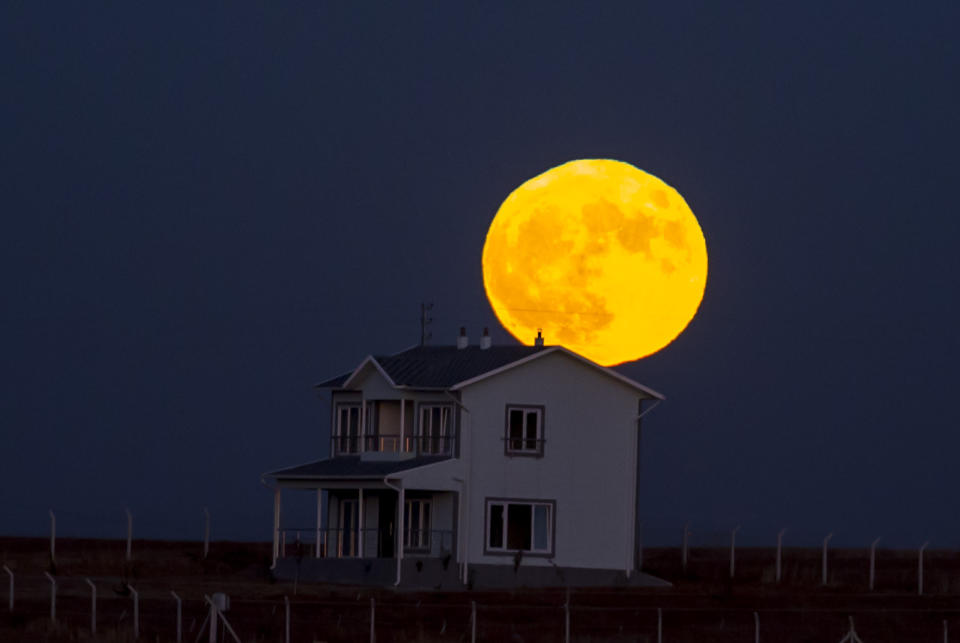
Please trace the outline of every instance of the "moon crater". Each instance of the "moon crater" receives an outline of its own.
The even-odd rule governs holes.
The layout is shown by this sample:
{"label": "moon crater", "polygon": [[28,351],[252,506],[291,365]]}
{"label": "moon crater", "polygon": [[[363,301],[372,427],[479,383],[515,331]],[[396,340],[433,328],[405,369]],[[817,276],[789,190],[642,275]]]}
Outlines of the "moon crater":
{"label": "moon crater", "polygon": [[680,195],[661,180],[630,165],[613,160],[579,160],[554,168],[524,183],[508,196],[491,224],[483,252],[483,275],[488,298],[502,324],[516,337],[528,345],[541,327],[549,343],[560,343],[600,363],[610,365],[646,356],[669,344],[687,326],[699,306],[706,280],[706,247],[698,222]]}

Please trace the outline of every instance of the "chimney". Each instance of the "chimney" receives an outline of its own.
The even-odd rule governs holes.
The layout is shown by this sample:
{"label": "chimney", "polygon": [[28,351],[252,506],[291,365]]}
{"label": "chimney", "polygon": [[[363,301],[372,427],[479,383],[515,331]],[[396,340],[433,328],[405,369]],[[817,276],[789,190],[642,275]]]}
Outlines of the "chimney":
{"label": "chimney", "polygon": [[467,348],[468,344],[468,339],[466,333],[465,327],[460,327],[460,332],[457,338],[457,349],[463,349]]}
{"label": "chimney", "polygon": [[489,335],[489,331],[487,327],[484,327],[482,335],[480,341],[480,349],[483,350],[489,349],[491,346],[491,339]]}
{"label": "chimney", "polygon": [[544,339],[541,330],[543,329],[538,329],[537,338],[536,336],[534,346],[537,347],[543,347],[544,345]]}

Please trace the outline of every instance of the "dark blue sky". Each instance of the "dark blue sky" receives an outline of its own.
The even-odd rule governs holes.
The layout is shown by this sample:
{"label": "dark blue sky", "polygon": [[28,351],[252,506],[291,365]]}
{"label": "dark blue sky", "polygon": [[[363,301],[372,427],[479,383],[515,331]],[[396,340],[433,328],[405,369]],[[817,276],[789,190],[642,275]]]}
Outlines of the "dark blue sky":
{"label": "dark blue sky", "polygon": [[590,5],[491,3],[273,3],[238,1],[211,6],[192,3],[58,3],[6,2],[0,9],[0,275],[4,304],[0,325],[0,534],[44,534],[51,506],[63,535],[120,535],[129,504],[142,537],[199,537],[202,505],[214,512],[214,537],[269,539],[272,497],[258,482],[261,472],[325,455],[328,408],[310,390],[313,383],[353,367],[367,354],[399,351],[418,340],[418,302],[434,301],[434,341],[449,344],[462,324],[476,337],[487,324],[498,342],[510,342],[485,300],[479,260],[486,229],[502,200],[518,183],[574,157],[616,157],[656,174],[681,191],[701,222],[710,252],[710,273],[702,309],[684,334],[664,351],[621,370],[669,396],[646,421],[643,510],[650,540],[676,539],[684,519],[702,539],[740,523],[743,543],[770,543],[781,526],[790,526],[794,544],[815,544],[830,530],[837,544],[863,544],[882,534],[888,544],[960,546],[957,391],[960,386],[960,259],[955,201],[960,133],[956,3],[758,3],[675,2]]}

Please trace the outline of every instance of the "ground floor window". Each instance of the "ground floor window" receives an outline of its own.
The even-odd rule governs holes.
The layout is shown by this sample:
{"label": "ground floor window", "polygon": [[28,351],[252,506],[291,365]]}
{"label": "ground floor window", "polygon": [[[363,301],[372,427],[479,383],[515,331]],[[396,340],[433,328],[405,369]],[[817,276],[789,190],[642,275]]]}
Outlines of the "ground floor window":
{"label": "ground floor window", "polygon": [[551,501],[488,500],[486,514],[486,549],[490,552],[507,552],[522,551],[540,554],[552,554],[553,548],[554,508],[555,504]]}
{"label": "ground floor window", "polygon": [[425,550],[430,548],[430,515],[431,503],[429,499],[406,499],[404,514],[404,548],[411,550]]}

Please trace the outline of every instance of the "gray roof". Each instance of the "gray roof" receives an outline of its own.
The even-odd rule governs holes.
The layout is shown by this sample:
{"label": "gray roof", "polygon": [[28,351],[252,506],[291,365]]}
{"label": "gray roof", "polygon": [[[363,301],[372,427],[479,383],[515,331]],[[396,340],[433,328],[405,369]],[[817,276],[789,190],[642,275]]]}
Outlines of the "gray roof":
{"label": "gray roof", "polygon": [[[548,347],[524,346],[492,346],[484,350],[475,345],[460,349],[454,346],[418,346],[397,354],[386,356],[374,356],[374,358],[396,385],[414,388],[447,388],[517,361],[543,350]],[[317,388],[340,388],[353,373],[346,373],[318,384]]]}
{"label": "gray roof", "polygon": [[280,480],[287,479],[341,478],[346,479],[369,478],[382,478],[388,475],[450,459],[450,455],[422,456],[401,460],[362,460],[358,454],[348,456],[339,456],[268,473],[264,476]]}

